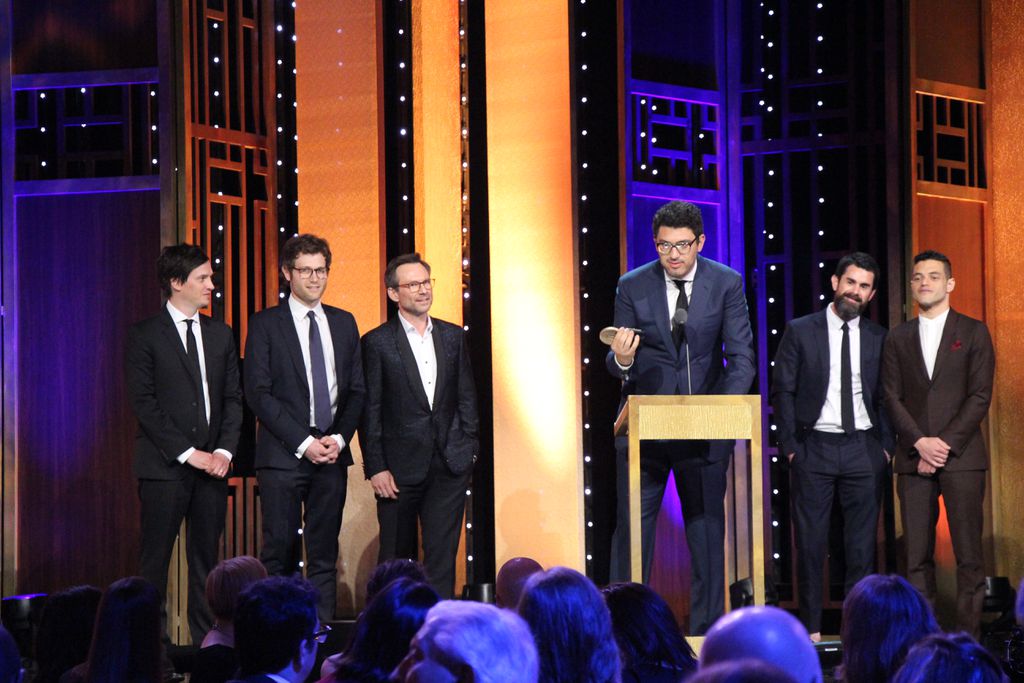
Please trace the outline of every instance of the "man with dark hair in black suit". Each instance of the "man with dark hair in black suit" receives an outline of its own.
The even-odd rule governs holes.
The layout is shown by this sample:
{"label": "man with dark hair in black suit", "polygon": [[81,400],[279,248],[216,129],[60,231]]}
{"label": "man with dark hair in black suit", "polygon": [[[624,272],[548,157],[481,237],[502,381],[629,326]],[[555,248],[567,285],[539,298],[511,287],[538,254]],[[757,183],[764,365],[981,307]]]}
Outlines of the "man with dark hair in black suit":
{"label": "man with dark hair in black suit", "polygon": [[290,288],[290,296],[278,306],[260,312],[251,320],[246,345],[244,372],[246,399],[259,421],[255,462],[260,490],[263,541],[261,560],[271,575],[287,575],[297,570],[301,547],[299,529],[306,548],[306,575],[320,593],[320,619],[333,619],[336,603],[338,541],[347,486],[347,467],[353,463],[350,446],[363,407],[365,390],[356,321],[349,312],[322,304],[331,263],[331,251],[325,239],[303,233],[288,240],[281,253],[281,271]]}
{"label": "man with dark hair in black suit", "polygon": [[187,525],[186,555],[188,566],[188,621],[193,642],[200,643],[212,624],[205,600],[205,580],[218,559],[218,543],[225,522],[227,489],[225,478],[240,435],[242,411],[236,346],[231,328],[198,313],[209,305],[214,288],[212,267],[206,254],[196,246],[183,244],[164,248],[157,262],[159,280],[167,302],[160,314],[135,324],[129,332],[126,351],[126,380],[131,402],[138,421],[134,466],[141,505],[141,539],[140,574],[165,596],[170,558],[183,518]]}
{"label": "man with dark hair in black suit", "polygon": [[[700,209],[690,202],[672,201],[659,208],[651,223],[658,258],[621,276],[616,294],[614,325],[619,328],[606,360],[610,373],[621,378],[623,403],[630,394],[682,395],[693,394],[746,394],[754,378],[752,335],[742,279],[736,271],[699,255],[706,243]],[[701,636],[724,611],[724,544],[725,522],[724,497],[727,486],[727,471],[734,442],[687,441],[683,442],[644,442],[640,454],[643,578],[647,582],[654,554],[655,527],[669,473],[673,471],[682,507],[692,571],[690,633]],[[628,452],[626,438],[617,438],[617,520],[612,542],[612,580],[629,580]]]}
{"label": "man with dark hair in black suit", "polygon": [[296,577],[271,577],[252,584],[239,597],[234,620],[235,648],[237,652],[241,677],[238,681],[246,683],[302,683],[307,679],[314,667],[319,643],[325,642],[331,628],[321,625],[317,615],[318,592],[307,581]]}
{"label": "man with dark hair in black suit", "polygon": [[416,253],[393,258],[384,272],[387,296],[398,305],[398,314],[386,323],[364,335],[363,344],[367,388],[367,403],[361,435],[365,471],[377,498],[380,529],[379,562],[396,557],[418,558],[417,525],[421,525],[425,568],[428,581],[443,598],[454,595],[455,563],[467,483],[478,447],[476,394],[462,327],[429,316],[433,287],[429,265]]}
{"label": "man with dark hair in black suit", "polygon": [[858,251],[841,258],[831,279],[835,300],[822,311],[790,321],[776,353],[771,395],[780,452],[788,458],[791,470],[791,491],[798,557],[798,582],[800,617],[814,641],[820,641],[822,598],[822,570],[825,557],[834,492],[843,511],[847,593],[864,576],[874,571],[878,516],[893,438],[884,406],[880,375],[885,328],[861,316],[876,292],[881,270],[873,257]]}

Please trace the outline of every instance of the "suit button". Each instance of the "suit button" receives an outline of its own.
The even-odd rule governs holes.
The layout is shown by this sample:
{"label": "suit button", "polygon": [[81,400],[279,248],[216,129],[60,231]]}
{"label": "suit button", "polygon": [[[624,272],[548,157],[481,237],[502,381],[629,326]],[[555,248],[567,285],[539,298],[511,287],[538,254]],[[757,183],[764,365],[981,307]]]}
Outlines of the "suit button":
{"label": "suit button", "polygon": [[191,407],[195,407],[197,406],[197,402],[193,401],[191,405],[193,406]]}
{"label": "suit button", "polygon": [[198,428],[194,427],[192,429],[191,427],[191,432],[194,433],[198,430],[196,429]]}

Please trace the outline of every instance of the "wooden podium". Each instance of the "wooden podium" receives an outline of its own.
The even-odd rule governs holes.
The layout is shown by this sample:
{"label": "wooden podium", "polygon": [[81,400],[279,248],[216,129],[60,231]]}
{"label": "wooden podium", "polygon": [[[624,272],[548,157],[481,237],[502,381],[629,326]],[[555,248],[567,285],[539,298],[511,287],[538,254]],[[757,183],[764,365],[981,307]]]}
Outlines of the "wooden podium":
{"label": "wooden podium", "polygon": [[[735,503],[731,508],[737,510],[731,524],[727,521],[727,566],[732,561],[738,569],[747,564],[754,594],[754,604],[763,605],[765,600],[764,563],[764,529],[761,398],[756,395],[631,395],[615,421],[615,436],[628,434],[629,470],[630,550],[631,579],[636,582],[642,581],[640,480],[640,441],[646,440],[750,440],[750,466],[734,459],[731,487]],[[727,575],[726,586],[731,585]]]}

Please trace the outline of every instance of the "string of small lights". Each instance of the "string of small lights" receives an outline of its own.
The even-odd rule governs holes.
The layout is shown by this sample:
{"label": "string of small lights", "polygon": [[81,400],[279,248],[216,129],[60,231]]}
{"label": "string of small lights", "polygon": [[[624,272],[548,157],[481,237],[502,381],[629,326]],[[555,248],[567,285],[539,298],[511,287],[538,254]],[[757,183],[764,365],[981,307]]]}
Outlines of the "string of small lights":
{"label": "string of small lights", "polygon": [[413,111],[413,68],[411,0],[386,0],[383,5],[383,29],[385,37],[383,42],[384,100],[386,255],[388,260],[400,254],[415,251]]}

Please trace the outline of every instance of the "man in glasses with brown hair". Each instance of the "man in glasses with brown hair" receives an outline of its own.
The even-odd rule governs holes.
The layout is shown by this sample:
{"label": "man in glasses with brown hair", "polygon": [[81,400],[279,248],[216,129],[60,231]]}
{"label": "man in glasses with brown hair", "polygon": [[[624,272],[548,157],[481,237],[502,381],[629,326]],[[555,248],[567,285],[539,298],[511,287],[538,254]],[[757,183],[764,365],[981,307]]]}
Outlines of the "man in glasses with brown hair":
{"label": "man in glasses with brown hair", "polygon": [[360,436],[365,472],[376,494],[380,532],[379,563],[397,557],[418,559],[417,526],[422,526],[423,559],[428,581],[444,599],[454,593],[455,562],[465,502],[465,490],[478,449],[476,393],[462,327],[429,316],[433,298],[433,283],[429,265],[416,253],[397,256],[388,263],[384,279],[388,298],[397,304],[397,316],[363,336],[363,366],[366,374],[367,400]]}
{"label": "man in glasses with brown hair", "polygon": [[[747,394],[754,377],[752,335],[742,279],[738,272],[700,255],[706,240],[700,208],[690,202],[672,201],[657,209],[652,222],[654,248],[659,258],[633,270],[620,277],[615,303],[614,325],[618,328],[605,364],[611,373],[622,380],[623,403],[629,395]],[[681,505],[692,563],[690,633],[701,636],[724,611],[724,548],[726,475],[734,442],[667,441],[643,443],[640,456],[643,580],[647,583],[653,558],[656,521],[669,473],[673,471]],[[617,437],[617,523],[613,537],[611,576],[613,581],[630,580],[628,457],[626,438]]]}
{"label": "man in glasses with brown hair", "polygon": [[329,243],[315,235],[299,234],[288,240],[281,251],[281,271],[291,294],[278,305],[260,312],[250,321],[244,363],[245,398],[259,421],[255,457],[262,509],[262,549],[260,558],[270,575],[291,575],[298,569],[302,540],[306,550],[306,576],[320,593],[319,612],[321,620],[333,620],[336,603],[338,540],[347,488],[347,467],[353,463],[350,447],[363,407],[365,392],[357,325],[351,313],[322,303],[332,260]]}

